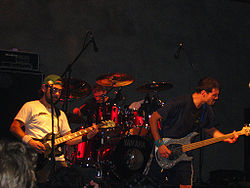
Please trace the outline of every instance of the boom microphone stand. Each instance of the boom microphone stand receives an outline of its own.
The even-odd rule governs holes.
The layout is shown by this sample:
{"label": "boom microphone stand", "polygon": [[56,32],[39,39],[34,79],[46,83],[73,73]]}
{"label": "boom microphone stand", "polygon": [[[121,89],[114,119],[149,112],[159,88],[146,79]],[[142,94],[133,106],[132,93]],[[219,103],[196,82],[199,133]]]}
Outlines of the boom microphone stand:
{"label": "boom microphone stand", "polygon": [[[94,49],[97,53],[97,49],[93,35],[91,31],[88,31],[86,34],[84,41],[82,50],[79,53],[75,58],[72,63],[69,64],[66,68],[64,72],[61,76],[63,79],[65,76],[65,80],[67,80],[67,82],[65,88],[65,95],[63,107],[64,111],[67,112],[68,108],[68,101],[70,93],[69,87],[70,85],[70,80],[72,71],[72,67],[80,57],[88,46],[91,44],[89,43],[93,43],[94,47]],[[87,43],[86,44],[87,38],[90,38]]]}
{"label": "boom microphone stand", "polygon": [[50,97],[51,113],[52,129],[52,133],[51,146],[52,150],[51,155],[51,175],[53,176],[55,173],[55,166],[56,168],[55,159],[55,141],[54,126],[54,109],[55,109],[53,101],[53,84],[49,84],[48,86],[50,89]]}
{"label": "boom microphone stand", "polygon": [[[178,46],[178,48],[175,54],[174,55],[175,59],[178,59],[180,57],[180,53],[181,51],[185,52],[186,58],[187,56],[188,61],[187,61],[190,66],[193,73],[195,74],[192,74],[200,78],[201,76],[200,72],[196,66],[194,64],[195,60],[192,56],[192,55],[189,50],[189,48],[184,48],[184,42],[180,42]],[[199,172],[197,174],[197,180],[196,184],[204,184],[203,180],[202,179],[202,172],[203,154],[203,148],[200,148],[199,151],[199,161],[198,168]],[[202,131],[202,129],[200,129],[199,132],[200,137],[199,138],[201,141],[204,137]]]}

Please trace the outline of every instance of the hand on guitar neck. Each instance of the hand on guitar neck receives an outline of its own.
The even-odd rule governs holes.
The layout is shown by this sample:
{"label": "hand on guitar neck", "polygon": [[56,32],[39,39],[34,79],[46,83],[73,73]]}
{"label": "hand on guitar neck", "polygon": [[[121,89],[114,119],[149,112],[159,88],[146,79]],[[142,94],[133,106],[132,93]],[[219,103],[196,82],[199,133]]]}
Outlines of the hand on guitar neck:
{"label": "hand on guitar neck", "polygon": [[[231,134],[231,137],[229,137],[222,141],[226,142],[231,143],[231,144],[236,142],[239,136],[239,134],[236,134],[238,133],[234,130]],[[217,129],[213,128],[212,130],[212,134],[211,135],[213,135],[214,139],[215,138],[221,137],[226,135],[222,133]],[[207,132],[210,134],[209,131]]]}
{"label": "hand on guitar neck", "polygon": [[87,135],[87,139],[91,139],[99,132],[98,127],[97,125],[93,123],[91,127],[91,129],[89,133]]}

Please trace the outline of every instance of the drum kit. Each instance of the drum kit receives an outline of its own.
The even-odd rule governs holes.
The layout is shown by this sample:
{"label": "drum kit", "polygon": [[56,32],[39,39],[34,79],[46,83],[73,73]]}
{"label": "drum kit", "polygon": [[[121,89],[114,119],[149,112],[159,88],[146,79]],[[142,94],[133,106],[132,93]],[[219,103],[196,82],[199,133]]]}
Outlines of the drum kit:
{"label": "drum kit", "polygon": [[[79,144],[71,152],[67,151],[66,157],[67,156],[71,165],[79,165],[82,167],[89,167],[98,169],[98,174],[104,178],[111,175],[119,180],[125,180],[129,177],[142,172],[144,169],[152,151],[153,139],[150,130],[149,119],[151,114],[163,105],[163,103],[158,96],[158,92],[167,90],[173,87],[173,85],[167,82],[152,82],[141,85],[136,88],[136,91],[143,93],[146,95],[144,99],[140,101],[132,103],[131,105],[124,105],[124,107],[119,106],[119,101],[116,100],[117,103],[104,104],[109,107],[107,113],[110,115],[103,120],[111,120],[115,122],[116,126],[115,128],[101,128],[98,134],[92,143],[89,141]],[[107,94],[114,89],[123,87],[131,84],[135,81],[133,77],[124,73],[111,73],[107,74],[103,74],[96,79],[96,84],[107,88]],[[64,83],[69,85],[69,99],[77,99],[84,98],[90,95],[91,91],[91,87],[87,82],[77,79],[64,80],[66,81]],[[97,156],[93,157],[92,151],[96,149],[97,144]],[[77,122],[77,120],[69,116],[69,122],[73,121]],[[98,142],[99,144],[93,143],[94,142]],[[153,93],[152,97],[149,95]],[[115,98],[117,98],[118,93]]]}

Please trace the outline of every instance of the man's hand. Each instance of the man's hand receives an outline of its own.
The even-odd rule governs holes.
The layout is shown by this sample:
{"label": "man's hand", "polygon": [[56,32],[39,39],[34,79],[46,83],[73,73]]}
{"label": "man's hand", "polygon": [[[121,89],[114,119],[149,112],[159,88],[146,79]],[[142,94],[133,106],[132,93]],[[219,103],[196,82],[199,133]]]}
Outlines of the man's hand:
{"label": "man's hand", "polygon": [[39,141],[38,141],[31,139],[28,143],[31,147],[35,149],[35,151],[41,154],[44,153],[46,149],[44,145]]}
{"label": "man's hand", "polygon": [[161,157],[166,158],[168,158],[171,153],[171,152],[164,144],[162,145],[159,147],[158,146],[158,151]]}
{"label": "man's hand", "polygon": [[233,131],[233,137],[232,138],[228,138],[224,140],[224,142],[233,143],[235,143],[237,140],[239,136],[236,134],[236,131]]}
{"label": "man's hand", "polygon": [[98,132],[98,128],[96,124],[94,124],[90,127],[91,131],[87,134],[87,139],[90,139],[94,137]]}

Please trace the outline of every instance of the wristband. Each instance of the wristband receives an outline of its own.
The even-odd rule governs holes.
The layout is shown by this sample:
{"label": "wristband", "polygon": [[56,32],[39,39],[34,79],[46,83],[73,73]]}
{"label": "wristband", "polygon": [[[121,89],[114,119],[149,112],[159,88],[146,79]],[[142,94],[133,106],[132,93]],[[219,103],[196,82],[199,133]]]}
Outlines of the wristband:
{"label": "wristband", "polygon": [[87,135],[83,135],[82,138],[82,142],[84,142],[88,141]]}
{"label": "wristband", "polygon": [[32,138],[28,135],[26,135],[22,137],[22,142],[26,143],[27,145],[28,143]]}
{"label": "wristband", "polygon": [[155,145],[158,147],[162,146],[164,143],[161,137],[160,139],[159,139],[155,141]]}

